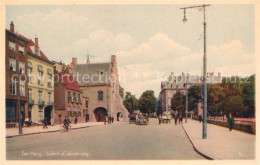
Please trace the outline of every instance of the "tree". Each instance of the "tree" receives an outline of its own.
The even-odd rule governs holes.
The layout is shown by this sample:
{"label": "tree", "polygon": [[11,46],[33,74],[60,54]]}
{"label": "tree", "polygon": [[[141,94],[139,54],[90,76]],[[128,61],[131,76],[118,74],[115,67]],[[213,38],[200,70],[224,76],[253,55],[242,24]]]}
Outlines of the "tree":
{"label": "tree", "polygon": [[149,117],[151,112],[155,112],[156,101],[156,97],[154,95],[154,91],[150,90],[148,90],[144,92],[143,93],[140,97],[139,100],[139,107],[141,112],[144,113],[148,113],[148,115]]}
{"label": "tree", "polygon": [[122,88],[119,84],[119,93],[122,98],[124,98],[124,88]]}
{"label": "tree", "polygon": [[251,75],[250,77],[245,79],[245,82],[243,86],[243,98],[246,111],[243,111],[243,116],[250,117],[256,116],[255,115],[255,75]]}
{"label": "tree", "polygon": [[223,103],[224,104],[223,108],[224,106],[224,111],[226,114],[231,113],[235,114],[243,111],[244,109],[243,99],[242,96],[238,95],[234,96],[230,96],[225,99]]}
{"label": "tree", "polygon": [[171,108],[172,110],[176,110],[183,113],[183,111],[185,107],[186,96],[179,91],[177,91],[173,96],[171,100]]}
{"label": "tree", "polygon": [[126,92],[125,98],[123,102],[124,105],[129,112],[129,113],[133,113],[133,111],[137,109],[138,103],[138,99],[133,95],[129,92]]}
{"label": "tree", "polygon": [[221,111],[222,111],[224,107],[223,102],[226,97],[225,97],[226,95],[222,86],[218,84],[211,84],[213,85],[208,85],[208,96],[207,100],[208,110],[209,114],[213,116],[219,116]]}
{"label": "tree", "polygon": [[198,106],[199,99],[200,101],[201,99],[202,88],[201,85],[193,85],[195,86],[191,86],[188,90],[188,108],[189,110],[193,110],[197,108]]}

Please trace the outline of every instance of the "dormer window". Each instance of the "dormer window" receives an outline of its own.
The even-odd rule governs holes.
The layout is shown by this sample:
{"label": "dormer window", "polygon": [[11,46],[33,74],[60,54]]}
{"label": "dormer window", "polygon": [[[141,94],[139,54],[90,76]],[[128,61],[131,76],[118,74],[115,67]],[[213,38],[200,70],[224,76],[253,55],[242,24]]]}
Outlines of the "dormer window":
{"label": "dormer window", "polygon": [[9,42],[9,49],[15,51],[16,50],[15,47],[15,43],[10,41]]}

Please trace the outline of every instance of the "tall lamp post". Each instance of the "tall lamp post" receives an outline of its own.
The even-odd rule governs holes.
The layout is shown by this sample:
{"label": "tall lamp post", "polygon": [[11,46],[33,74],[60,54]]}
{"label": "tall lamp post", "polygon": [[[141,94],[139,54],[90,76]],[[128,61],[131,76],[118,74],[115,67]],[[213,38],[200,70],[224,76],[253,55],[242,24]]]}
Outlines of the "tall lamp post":
{"label": "tall lamp post", "polygon": [[202,9],[203,14],[203,18],[204,22],[203,21],[204,33],[204,47],[203,64],[203,127],[202,138],[205,139],[207,138],[207,84],[206,80],[207,66],[206,49],[206,21],[205,17],[206,7],[210,6],[210,4],[202,4],[204,5],[195,6],[185,7],[180,9],[184,10],[184,16],[183,21],[184,23],[187,22],[186,14],[186,10],[189,9],[197,8],[198,9]]}

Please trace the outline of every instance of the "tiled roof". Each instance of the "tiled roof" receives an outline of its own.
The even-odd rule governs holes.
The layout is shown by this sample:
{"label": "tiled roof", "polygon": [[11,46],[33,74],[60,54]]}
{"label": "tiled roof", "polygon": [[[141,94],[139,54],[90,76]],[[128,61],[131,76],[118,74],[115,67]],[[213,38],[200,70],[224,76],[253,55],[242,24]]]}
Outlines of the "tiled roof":
{"label": "tiled roof", "polygon": [[73,78],[72,76],[66,75],[65,75],[61,73],[60,76],[62,78],[62,82],[65,86],[66,84],[66,88],[69,89],[80,92],[80,90],[76,82]]}
{"label": "tiled roof", "polygon": [[[34,53],[31,49],[30,46],[35,46],[35,44],[32,39],[30,39],[18,33],[18,37],[19,36],[24,39],[28,41],[28,48],[27,52]],[[43,59],[48,60],[49,60],[44,53],[40,50],[40,55]]]}
{"label": "tiled roof", "polygon": [[[73,69],[73,74],[77,76],[78,83],[81,85],[93,85],[104,84],[108,84],[111,72],[111,70],[112,66],[110,62],[106,62],[108,63],[96,63],[82,64],[78,64],[76,65],[74,71]],[[89,78],[89,79],[84,82],[83,81],[83,80],[85,76]],[[102,74],[99,73],[102,72]]]}

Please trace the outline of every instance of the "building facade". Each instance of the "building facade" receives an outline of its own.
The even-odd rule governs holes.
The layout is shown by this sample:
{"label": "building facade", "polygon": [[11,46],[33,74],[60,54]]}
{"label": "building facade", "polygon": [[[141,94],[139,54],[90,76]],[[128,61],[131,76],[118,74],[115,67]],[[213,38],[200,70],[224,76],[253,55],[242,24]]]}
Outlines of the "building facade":
{"label": "building facade", "polygon": [[87,122],[86,117],[86,112],[87,108],[86,103],[87,98],[84,98],[80,89],[77,83],[71,75],[64,73],[59,72],[55,69],[55,73],[57,77],[55,77],[54,98],[55,103],[54,106],[55,113],[54,124],[62,124],[65,117],[67,116],[70,120],[72,122],[79,122],[79,123],[83,122]]}
{"label": "building facade", "polygon": [[89,121],[96,121],[101,122],[105,120],[105,116],[109,116],[114,117],[115,120],[120,121],[126,121],[128,117],[128,113],[127,109],[123,106],[123,100],[119,94],[119,86],[117,65],[116,56],[112,54],[111,58],[111,62],[103,63],[90,63],[89,58],[86,64],[77,64],[77,59],[73,57],[70,67],[74,76],[78,83],[83,93],[83,97],[89,98],[88,103],[88,109],[87,114],[89,117]]}
{"label": "building facade", "polygon": [[45,117],[50,125],[54,117],[53,106],[54,102],[53,69],[53,64],[40,49],[38,41],[38,38],[35,38],[35,42],[19,34],[19,36],[28,41],[28,45],[27,49],[28,57],[27,64],[27,68],[28,92],[27,90],[28,96],[28,118],[34,123],[41,124]]}
{"label": "building facade", "polygon": [[[167,111],[171,111],[171,100],[174,94],[178,91],[185,95],[187,94],[187,91],[191,86],[196,85],[203,85],[202,76],[196,75],[191,75],[188,73],[186,73],[182,72],[182,74],[178,76],[175,76],[173,72],[168,76],[168,77],[166,81],[161,82],[161,90],[159,96],[159,103],[161,108],[163,112]],[[214,74],[212,71],[211,73],[207,73],[207,84],[214,84],[221,83],[222,79],[221,77],[221,73],[218,73],[218,75],[214,75]]]}
{"label": "building facade", "polygon": [[[6,66],[5,70],[6,88],[5,86],[6,92],[6,122],[18,122],[18,112],[19,106],[20,108],[22,122],[28,117],[28,92],[27,94],[28,86],[28,82],[26,81],[27,71],[27,52],[28,42],[24,39],[19,36],[15,31],[13,21],[10,25],[10,30],[6,30],[6,37],[5,41],[6,43],[5,66]],[[24,76],[18,76],[22,74]],[[19,92],[18,90],[19,87]],[[20,102],[20,106],[19,105]]]}

